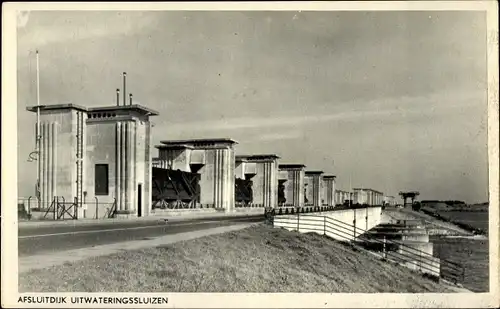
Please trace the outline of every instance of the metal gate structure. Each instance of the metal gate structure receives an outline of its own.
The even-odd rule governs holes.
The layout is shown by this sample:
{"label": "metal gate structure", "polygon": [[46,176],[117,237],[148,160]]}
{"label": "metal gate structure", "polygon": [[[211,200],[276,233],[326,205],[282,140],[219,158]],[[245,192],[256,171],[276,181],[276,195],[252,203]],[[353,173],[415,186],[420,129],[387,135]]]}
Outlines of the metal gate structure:
{"label": "metal gate structure", "polygon": [[280,207],[285,205],[286,203],[285,189],[285,185],[283,184],[288,180],[281,180],[281,178],[278,182],[278,204]]}
{"label": "metal gate structure", "polygon": [[251,207],[253,203],[253,182],[250,180],[243,179],[239,178],[235,178],[235,206],[238,207]]}
{"label": "metal gate structure", "polygon": [[72,202],[66,202],[65,198],[61,196],[55,196],[51,204],[45,213],[43,218],[47,218],[48,213],[52,213],[53,220],[74,220],[78,219],[78,201],[76,197]]}
{"label": "metal gate structure", "polygon": [[167,209],[186,209],[197,208],[197,206],[200,202],[200,193],[201,189],[199,184],[201,176],[200,174],[168,169],[153,167],[152,188],[152,208]]}

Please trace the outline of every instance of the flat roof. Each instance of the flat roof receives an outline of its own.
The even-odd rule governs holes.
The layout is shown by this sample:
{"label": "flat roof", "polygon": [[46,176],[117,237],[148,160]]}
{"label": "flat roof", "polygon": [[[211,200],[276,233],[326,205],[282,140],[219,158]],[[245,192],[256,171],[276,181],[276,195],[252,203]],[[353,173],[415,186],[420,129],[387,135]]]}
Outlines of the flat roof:
{"label": "flat roof", "polygon": [[155,148],[160,149],[169,149],[173,150],[178,149],[176,150],[183,149],[193,149],[194,147],[190,145],[184,144],[166,145],[162,144],[164,145],[155,145]]}
{"label": "flat roof", "polygon": [[75,109],[85,111],[87,111],[87,108],[83,106],[75,104],[70,103],[67,103],[63,104],[43,105],[37,105],[25,107],[27,111],[36,112],[38,108],[42,111],[44,110],[48,110],[69,109]]}
{"label": "flat roof", "polygon": [[353,190],[360,191],[370,191],[383,194],[384,193],[370,188],[353,188]]}
{"label": "flat roof", "polygon": [[273,159],[277,159],[281,158],[277,155],[275,154],[255,154],[253,155],[237,155],[236,154],[235,159],[240,160],[260,160]]}
{"label": "flat roof", "polygon": [[306,165],[302,164],[279,164],[278,168],[283,169],[301,169],[306,167]]}
{"label": "flat roof", "polygon": [[135,104],[131,105],[109,106],[97,107],[85,107],[80,105],[69,103],[64,104],[58,104],[33,106],[29,106],[25,109],[32,112],[36,112],[38,108],[42,111],[45,110],[71,109],[75,109],[87,112],[109,111],[124,110],[133,110],[145,115],[154,116],[158,115],[158,112],[152,109],[139,105]]}
{"label": "flat roof", "polygon": [[148,108],[147,107],[135,104],[131,104],[133,105],[123,105],[111,106],[93,107],[89,107],[88,110],[89,112],[106,111],[127,110],[131,110],[144,114],[152,116],[155,116],[159,114],[158,112],[152,109]]}
{"label": "flat roof", "polygon": [[324,173],[323,171],[305,171],[305,174],[308,175],[320,175]]}
{"label": "flat roof", "polygon": [[334,179],[337,177],[334,175],[324,175],[323,178],[326,179]]}
{"label": "flat roof", "polygon": [[207,138],[203,139],[196,139],[174,140],[164,140],[159,142],[163,144],[171,146],[176,145],[181,145],[198,146],[214,144],[229,144],[233,145],[238,143],[236,141],[229,138]]}

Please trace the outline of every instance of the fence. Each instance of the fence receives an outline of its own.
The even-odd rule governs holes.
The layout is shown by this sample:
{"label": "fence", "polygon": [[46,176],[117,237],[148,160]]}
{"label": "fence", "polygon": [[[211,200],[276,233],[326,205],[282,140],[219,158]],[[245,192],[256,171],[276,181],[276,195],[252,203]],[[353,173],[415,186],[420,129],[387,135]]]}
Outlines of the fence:
{"label": "fence", "polygon": [[203,204],[196,202],[186,202],[179,200],[177,200],[169,202],[161,200],[156,200],[158,201],[153,201],[152,208],[154,210],[168,211],[169,210],[179,210],[198,209],[202,209],[215,208],[215,204]]}
{"label": "fence", "polygon": [[288,216],[276,216],[272,218],[274,227],[282,227],[289,230],[295,230],[299,232],[312,232],[324,235],[341,241],[350,243],[371,252],[375,251],[379,251],[385,260],[390,260],[421,271],[421,272],[452,281],[456,283],[464,280],[464,267],[460,264],[442,259],[440,260],[427,252],[419,250],[400,242],[384,238],[383,240],[375,239],[365,235],[369,231],[328,216],[308,215],[302,215],[298,214],[294,217]]}
{"label": "fence", "polygon": [[53,220],[60,220],[69,219],[76,220],[78,217],[78,205],[76,197],[72,202],[67,202],[64,197],[55,196],[52,202],[48,208],[45,212],[43,218],[45,219],[49,213],[53,216]]}
{"label": "fence", "polygon": [[110,202],[105,202],[101,201],[95,196],[94,199],[95,200],[87,202],[85,198],[81,205],[83,210],[83,218],[94,219],[110,218],[114,218],[116,214],[117,209],[116,198],[115,198]]}
{"label": "fence", "polygon": [[31,196],[27,198],[18,198],[18,218],[32,220],[32,219],[47,220],[65,220],[69,219],[74,220],[80,218],[93,219],[114,218],[117,210],[116,199],[114,199],[110,202],[101,202],[96,196],[92,202],[84,201],[80,204],[76,198],[72,201],[67,200],[61,196],[55,196],[48,206],[44,207],[36,197]]}
{"label": "fence", "polygon": [[238,208],[261,208],[265,206],[263,204],[259,204],[250,202],[249,203],[243,202],[235,202],[235,207]]}

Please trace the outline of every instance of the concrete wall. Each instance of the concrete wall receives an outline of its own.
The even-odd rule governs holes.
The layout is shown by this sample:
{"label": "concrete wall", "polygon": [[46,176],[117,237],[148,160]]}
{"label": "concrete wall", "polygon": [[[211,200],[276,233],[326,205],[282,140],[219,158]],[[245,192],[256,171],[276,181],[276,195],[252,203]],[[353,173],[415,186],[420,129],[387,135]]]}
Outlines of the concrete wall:
{"label": "concrete wall", "polygon": [[[274,227],[282,227],[291,230],[296,230],[299,225],[299,232],[303,233],[310,232],[314,232],[322,234],[325,229],[325,222],[322,217],[330,218],[331,223],[326,222],[326,235],[334,239],[342,241],[350,241],[354,239],[354,235],[358,236],[364,233],[364,230],[368,230],[380,224],[381,218],[381,207],[372,207],[364,209],[356,209],[340,210],[325,212],[314,214],[306,214],[292,215],[276,216],[274,219]],[[354,219],[356,219],[356,235],[354,229]]]}
{"label": "concrete wall", "polygon": [[159,151],[159,165],[158,167],[166,169],[179,170],[186,172],[191,172],[190,166],[190,162],[192,149],[188,148],[179,148],[177,149],[167,149]]}

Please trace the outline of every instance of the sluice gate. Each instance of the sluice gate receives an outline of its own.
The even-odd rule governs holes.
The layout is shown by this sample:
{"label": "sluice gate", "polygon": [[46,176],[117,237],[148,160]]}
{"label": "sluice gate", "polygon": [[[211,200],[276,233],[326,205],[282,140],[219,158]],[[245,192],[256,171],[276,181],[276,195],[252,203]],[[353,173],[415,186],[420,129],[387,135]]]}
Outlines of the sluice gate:
{"label": "sluice gate", "polygon": [[201,188],[199,183],[201,175],[197,173],[186,172],[178,170],[165,169],[156,167],[153,167],[152,172],[152,208],[167,209],[180,209],[201,208],[200,197]]}
{"label": "sluice gate", "polygon": [[246,179],[236,178],[235,181],[235,206],[238,207],[248,207],[252,206],[253,202],[253,187],[252,189],[253,184],[252,180]]}

